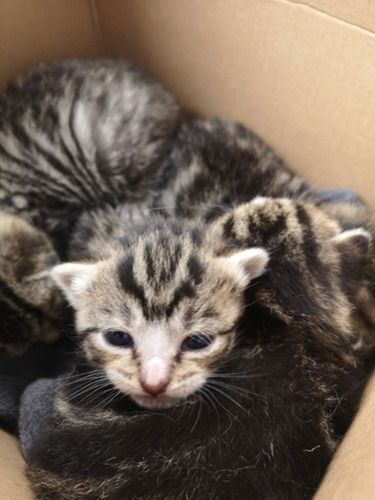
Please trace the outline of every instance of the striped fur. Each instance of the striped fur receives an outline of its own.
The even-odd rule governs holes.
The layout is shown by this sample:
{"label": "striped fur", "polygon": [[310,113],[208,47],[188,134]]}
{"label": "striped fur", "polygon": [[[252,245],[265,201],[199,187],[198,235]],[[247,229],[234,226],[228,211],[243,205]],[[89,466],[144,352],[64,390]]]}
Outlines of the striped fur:
{"label": "striped fur", "polygon": [[[77,356],[71,377],[61,379],[48,425],[27,452],[28,472],[38,499],[133,499],[310,498],[354,413],[370,366],[367,362],[373,346],[373,216],[350,204],[327,204],[321,195],[292,173],[260,139],[241,126],[220,120],[196,121],[182,125],[174,142],[179,112],[174,100],[156,83],[125,63],[105,61],[72,62],[45,65],[9,88],[0,101],[0,137],[1,209],[16,213],[44,229],[68,260],[78,261],[57,266],[51,274],[76,310]],[[113,330],[129,332],[133,343],[126,348],[107,344],[105,335]],[[192,352],[183,347],[192,335],[208,335],[209,346]],[[153,377],[160,378],[165,386],[153,393],[144,389]],[[142,205],[141,213],[129,209],[131,204]]]}
{"label": "striped fur", "polygon": [[159,209],[168,216],[179,217],[197,218],[209,221],[214,219],[241,203],[245,203],[257,196],[285,197],[307,201],[319,204],[321,199],[317,191],[308,186],[304,180],[290,172],[280,158],[255,134],[239,124],[214,118],[213,120],[198,120],[186,123],[181,127],[168,161],[161,187],[154,200],[153,206],[154,210]]}
{"label": "striped fur", "polygon": [[[223,363],[233,347],[235,328],[242,309],[245,305],[243,292],[249,282],[264,272],[268,257],[260,248],[251,253],[240,251],[235,256],[246,259],[244,270],[228,256],[215,256],[215,246],[206,237],[206,226],[192,221],[168,221],[156,216],[144,225],[136,227],[132,236],[130,228],[113,244],[112,253],[101,260],[88,264],[64,264],[56,268],[53,275],[71,303],[76,309],[76,327],[83,340],[83,349],[88,360],[92,360],[93,367],[103,369],[115,386],[143,406],[150,407],[168,407],[199,389],[214,370]],[[165,389],[158,394],[150,396],[142,385],[156,360],[163,374],[154,377],[163,377],[169,381]],[[111,345],[104,340],[107,331],[122,331],[128,333],[134,341],[134,348],[128,349]],[[211,344],[205,348],[194,351],[183,349],[184,342],[195,335],[209,336]]]}
{"label": "striped fur", "polygon": [[[49,424],[26,454],[30,467],[28,472],[38,499],[196,499],[253,498],[262,499],[311,498],[355,410],[370,367],[356,348],[360,333],[354,329],[352,297],[344,285],[346,257],[350,254],[357,281],[361,281],[364,271],[363,260],[371,257],[373,251],[370,234],[366,231],[344,231],[338,222],[310,204],[283,198],[256,198],[210,223],[156,217],[137,227],[124,227],[122,235],[117,214],[112,212],[115,231],[104,240],[101,226],[96,236],[94,223],[88,248],[94,249],[96,271],[85,284],[75,289],[78,310],[76,320],[82,349],[71,377],[60,382]],[[150,399],[139,399],[129,384],[125,391],[131,399],[116,391],[124,381],[113,376],[116,369],[133,381],[138,379],[144,353],[160,339],[160,327],[167,333],[168,343],[161,347],[173,351],[173,380],[152,412],[141,406],[151,406]],[[270,256],[266,271],[245,290],[226,292],[227,277],[223,267],[217,275],[217,261],[244,251],[245,247],[263,247]],[[178,348],[183,338],[204,320],[211,335],[227,342],[220,355],[212,357],[208,351],[194,359]],[[100,336],[115,320],[117,328],[126,324],[134,337],[135,347],[125,353],[107,348]],[[193,386],[189,396],[173,400],[173,392],[180,381],[194,376],[199,368],[206,381],[199,388]],[[105,243],[102,258],[100,254],[100,240]],[[183,333],[181,320],[188,311]]]}
{"label": "striped fur", "polygon": [[66,238],[71,225],[83,209],[102,204],[137,203],[145,200],[156,186],[160,173],[160,163],[169,149],[179,118],[179,109],[173,97],[158,83],[135,67],[122,61],[100,60],[74,60],[43,64],[25,77],[11,84],[0,98],[0,209],[17,214],[44,230],[59,243],[59,249]]}
{"label": "striped fur", "polygon": [[41,231],[34,228],[20,218],[16,216],[0,212],[0,357],[18,355],[25,352],[33,343],[51,341],[56,339],[64,322],[65,306],[62,295],[52,280],[50,273],[51,268],[58,263],[58,258],[47,236]]}

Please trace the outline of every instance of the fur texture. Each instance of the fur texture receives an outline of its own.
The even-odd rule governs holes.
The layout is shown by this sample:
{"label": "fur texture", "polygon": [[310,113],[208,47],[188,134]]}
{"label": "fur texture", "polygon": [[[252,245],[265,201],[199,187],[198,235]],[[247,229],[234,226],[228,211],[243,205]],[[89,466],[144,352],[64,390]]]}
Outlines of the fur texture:
{"label": "fur texture", "polygon": [[161,162],[168,151],[179,120],[179,108],[172,96],[157,82],[137,68],[123,61],[99,60],[73,60],[43,64],[17,82],[12,83],[0,98],[0,172],[1,178],[0,209],[17,214],[42,229],[57,242],[60,252],[68,235],[71,225],[82,210],[103,204],[137,203],[147,198],[158,183]]}
{"label": "fur texture", "polygon": [[304,180],[290,172],[280,158],[255,134],[239,124],[223,120],[215,119],[213,120],[198,120],[187,123],[181,127],[168,160],[161,186],[153,204],[153,210],[158,209],[169,216],[195,218],[208,221],[218,217],[241,203],[245,203],[257,196],[284,197],[309,201],[316,204],[322,203],[318,192],[309,187]]}
{"label": "fur texture", "polygon": [[[230,352],[216,360],[204,385],[187,399],[168,408],[150,411],[141,407],[128,397],[118,393],[103,372],[108,354],[92,347],[90,338],[101,330],[81,332],[82,351],[70,378],[61,380],[50,421],[29,453],[29,474],[39,499],[111,499],[253,498],[266,499],[311,498],[327,465],[354,413],[369,367],[356,349],[359,334],[353,329],[352,308],[342,277],[346,255],[354,255],[352,266],[357,266],[356,279],[361,280],[363,271],[362,259],[373,251],[369,232],[343,232],[339,224],[311,205],[284,199],[257,199],[241,206],[210,224],[200,224],[194,228],[198,234],[194,255],[200,260],[202,252],[222,258],[247,248],[262,247],[270,254],[268,270],[247,289],[243,299],[248,305],[235,328],[235,343],[229,344]],[[97,311],[100,303],[108,310],[117,308],[114,281],[100,278],[102,290],[95,286],[86,291],[88,300],[97,300],[92,309]],[[161,221],[138,231],[143,244],[179,225],[175,222]],[[133,238],[124,236],[116,250],[118,269],[122,268],[121,250],[143,256],[140,248],[128,243]],[[153,288],[141,275],[129,275],[123,286],[138,290],[142,287]],[[216,307],[215,293],[211,313],[223,320],[235,308],[227,296],[225,307]],[[206,268],[202,268],[202,289],[212,294]],[[151,298],[156,319],[165,294]],[[181,223],[183,230],[178,241],[191,238],[191,224]],[[175,251],[167,257],[164,251],[164,259],[175,263]],[[122,365],[134,373],[128,357]],[[187,294],[180,299],[191,304],[192,297]],[[156,332],[149,330],[148,335],[151,345]],[[77,463],[86,464],[83,470],[77,469]],[[103,305],[110,292],[113,299]],[[167,317],[167,308],[163,307],[161,315]],[[141,307],[145,302],[136,295]],[[203,355],[205,368],[210,365]],[[180,363],[186,362],[182,351]]]}
{"label": "fur texture", "polygon": [[[69,262],[55,268],[52,275],[76,311],[77,355],[71,373],[60,379],[48,423],[28,450],[29,475],[38,499],[200,499],[249,498],[270,499],[310,498],[353,415],[369,370],[373,344],[373,216],[351,203],[331,205],[300,178],[290,173],[278,157],[256,136],[241,126],[220,120],[196,121],[182,125],[174,142],[180,111],[173,98],[159,85],[126,63],[103,61],[74,61],[45,65],[9,88],[0,101],[0,172],[2,176],[1,208],[20,215],[45,230]],[[130,204],[142,205],[133,211]]]}
{"label": "fur texture", "polygon": [[61,293],[50,276],[51,269],[59,260],[46,234],[30,225],[16,216],[0,212],[0,305],[1,309],[0,322],[0,357],[18,355],[24,352],[34,343],[51,341],[56,339],[64,323],[66,307]]}

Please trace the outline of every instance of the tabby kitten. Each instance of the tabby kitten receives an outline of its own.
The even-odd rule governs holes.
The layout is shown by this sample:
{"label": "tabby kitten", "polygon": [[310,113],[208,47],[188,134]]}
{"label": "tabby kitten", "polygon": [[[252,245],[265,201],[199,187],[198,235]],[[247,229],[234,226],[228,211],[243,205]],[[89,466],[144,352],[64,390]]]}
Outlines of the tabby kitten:
{"label": "tabby kitten", "polygon": [[[353,280],[363,276],[371,235],[362,228],[343,233],[338,224],[310,205],[304,206],[285,199],[269,199],[258,197],[248,204],[242,204],[212,226],[189,220],[150,218],[142,225],[123,227],[121,238],[93,238],[97,251],[92,262],[63,264],[54,268],[51,275],[76,311],[76,328],[83,341],[84,356],[97,368],[104,371],[114,386],[144,407],[167,407],[185,398],[203,386],[209,376],[224,362],[234,346],[235,331],[242,311],[247,303],[244,293],[251,281],[265,272],[270,253],[280,250],[281,243],[273,236],[287,232],[291,240],[300,239],[298,246],[283,249],[287,259],[291,260],[308,288],[301,297],[291,282],[288,286],[294,292],[278,298],[272,308],[276,310],[284,300],[286,308],[296,308],[300,300],[301,315],[310,299],[326,297],[320,307],[320,323],[326,319],[331,331],[328,342],[341,342],[341,336],[351,339],[351,305],[348,299],[348,284],[340,281],[342,261],[350,254],[351,264],[345,262],[345,277],[348,273],[347,266],[352,265]],[[249,230],[253,227],[262,233],[256,245],[247,244]],[[335,263],[325,246],[333,245],[340,254]],[[327,270],[319,282],[310,278],[320,267]],[[328,299],[328,286],[340,300]],[[96,221],[98,230],[102,231],[100,216]],[[95,233],[95,219],[89,226]],[[276,281],[279,274],[275,272],[271,280]],[[121,220],[116,228],[120,235]],[[336,341],[334,330],[340,332]],[[298,255],[290,258],[292,250]],[[251,239],[257,238],[251,231]]]}
{"label": "tabby kitten", "polygon": [[285,199],[255,198],[252,202],[241,205],[211,223],[159,218],[128,231],[105,246],[103,258],[97,262],[61,264],[52,273],[75,309],[80,348],[72,376],[53,384],[37,383],[25,395],[20,421],[24,436],[28,432],[34,401],[52,400],[48,418],[32,430],[34,439],[23,441],[24,454],[30,466],[29,473],[37,498],[46,499],[212,499],[237,498],[282,499],[311,497],[354,412],[369,368],[356,347],[359,335],[352,327],[353,308],[342,278],[347,255],[352,255],[353,279],[360,281],[365,269],[363,262],[373,254],[370,234],[363,229],[343,231],[338,223],[310,204]]}
{"label": "tabby kitten", "polygon": [[[86,262],[62,264],[51,273],[76,311],[78,344],[74,375],[57,382],[35,384],[40,397],[26,393],[21,411],[21,436],[30,435],[22,444],[38,498],[232,498],[234,491],[237,498],[306,498],[312,494],[356,407],[357,398],[369,370],[362,356],[369,351],[356,330],[356,284],[363,275],[371,283],[368,261],[373,256],[369,232],[349,224],[348,231],[311,205],[285,199],[248,201],[258,195],[293,198],[325,207],[324,198],[289,171],[267,146],[244,127],[219,120],[193,122],[182,127],[169,155],[180,114],[174,100],[157,84],[123,62],[72,62],[46,64],[9,89],[0,100],[0,171],[2,178],[1,208],[19,214],[44,229],[67,258]],[[129,201],[151,206],[139,225],[129,224]],[[41,419],[41,404],[49,400],[53,406]]]}
{"label": "tabby kitten", "polygon": [[0,98],[0,209],[20,216],[47,232],[61,253],[75,219],[86,208],[107,203],[115,207],[122,203],[135,204],[146,202],[160,177],[160,164],[169,150],[179,120],[180,110],[174,98],[163,86],[137,68],[123,61],[101,60],[69,60],[43,64],[18,81],[11,84]]}
{"label": "tabby kitten", "polygon": [[9,356],[19,355],[24,352],[34,343],[51,341],[57,338],[59,330],[63,327],[66,308],[62,295],[56,286],[50,275],[51,268],[59,262],[58,258],[46,234],[16,216],[0,212],[0,359]]}
{"label": "tabby kitten", "polygon": [[215,244],[207,237],[201,224],[195,222],[165,221],[156,217],[137,227],[131,237],[131,227],[124,231],[122,239],[112,242],[112,247],[104,258],[92,263],[65,263],[52,270],[52,277],[62,289],[70,303],[76,310],[76,328],[79,335],[85,338],[83,348],[86,358],[92,362],[94,367],[104,371],[113,385],[140,405],[151,408],[165,407],[174,404],[202,387],[210,373],[223,363],[233,348],[236,323],[245,304],[243,292],[250,282],[264,272],[268,259],[268,253],[260,248],[249,248],[223,256],[215,256]]}

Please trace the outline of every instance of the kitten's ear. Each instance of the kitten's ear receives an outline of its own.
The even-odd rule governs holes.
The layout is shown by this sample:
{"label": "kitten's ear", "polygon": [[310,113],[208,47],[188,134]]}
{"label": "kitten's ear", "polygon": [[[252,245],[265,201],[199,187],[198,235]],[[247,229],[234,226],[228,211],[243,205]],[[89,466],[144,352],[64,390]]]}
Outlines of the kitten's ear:
{"label": "kitten's ear", "polygon": [[331,239],[339,253],[342,263],[340,277],[345,283],[346,290],[349,292],[357,290],[358,285],[364,277],[371,258],[370,250],[372,246],[372,238],[370,233],[366,230],[362,228],[356,228],[358,229],[348,230],[343,232]]}
{"label": "kitten's ear", "polygon": [[364,256],[368,253],[372,240],[371,234],[367,230],[363,228],[355,228],[357,229],[347,230],[339,234],[332,238],[332,240],[336,246],[340,251],[348,253],[349,256]]}
{"label": "kitten's ear", "polygon": [[69,302],[76,310],[79,306],[80,295],[85,291],[96,274],[97,266],[96,264],[66,263],[64,263],[53,268],[51,272],[51,276],[55,282],[62,291]]}
{"label": "kitten's ear", "polygon": [[236,277],[238,284],[244,288],[251,282],[251,280],[259,276],[265,272],[266,266],[269,260],[269,256],[265,249],[259,248],[251,248],[249,249],[242,250],[228,257],[220,257],[219,260],[227,269],[230,273]]}

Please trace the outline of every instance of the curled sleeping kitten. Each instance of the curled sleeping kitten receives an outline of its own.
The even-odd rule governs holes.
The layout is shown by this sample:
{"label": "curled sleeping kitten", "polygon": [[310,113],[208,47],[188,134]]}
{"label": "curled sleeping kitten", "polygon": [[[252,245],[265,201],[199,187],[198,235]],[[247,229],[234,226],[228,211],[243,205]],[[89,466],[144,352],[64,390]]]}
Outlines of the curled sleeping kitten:
{"label": "curled sleeping kitten", "polygon": [[0,97],[0,209],[18,215],[47,232],[62,254],[72,224],[83,209],[104,204],[116,205],[145,203],[158,183],[161,172],[160,166],[169,149],[179,121],[180,110],[173,96],[160,84],[131,64],[118,60],[79,60],[57,61],[41,65],[9,86]]}
{"label": "curled sleeping kitten", "polygon": [[18,355],[26,351],[32,344],[56,339],[66,317],[66,308],[63,297],[50,275],[51,268],[59,262],[58,258],[47,235],[16,216],[0,212],[0,306],[1,310],[0,319],[0,357]]}
{"label": "curled sleeping kitten", "polygon": [[[108,236],[101,259],[92,262],[63,264],[55,268],[52,275],[76,310],[77,337],[80,347],[73,374],[56,382],[36,382],[24,396],[20,430],[32,432],[32,440],[23,440],[23,450],[29,466],[29,475],[38,498],[49,499],[184,499],[256,498],[261,499],[311,498],[328,463],[352,417],[370,367],[356,348],[359,334],[353,327],[353,307],[343,279],[349,254],[358,283],[367,269],[363,264],[373,253],[370,233],[362,228],[344,231],[337,222],[310,204],[283,199],[256,198],[208,224],[184,220],[164,220],[158,217],[130,233],[126,227],[122,238]],[[51,405],[30,431],[32,405]]]}
{"label": "curled sleeping kitten", "polygon": [[[196,218],[208,221],[216,218],[240,204],[245,203],[257,196],[284,197],[303,200],[316,204],[322,203],[322,196],[327,192],[317,190],[308,185],[302,178],[292,173],[270,147],[254,133],[240,124],[218,119],[196,120],[185,123],[181,126],[168,159],[161,185],[153,201],[154,210],[158,209],[166,216]],[[344,193],[340,193],[341,200]]]}

